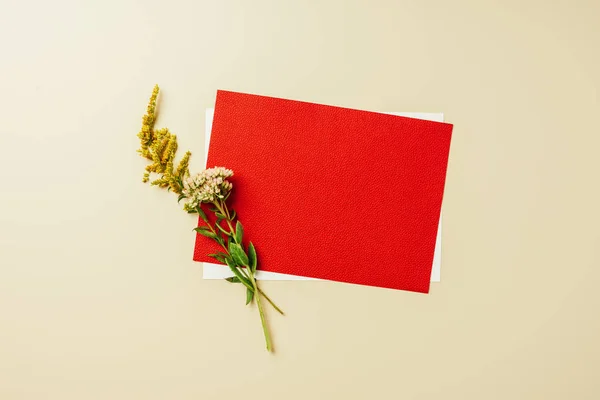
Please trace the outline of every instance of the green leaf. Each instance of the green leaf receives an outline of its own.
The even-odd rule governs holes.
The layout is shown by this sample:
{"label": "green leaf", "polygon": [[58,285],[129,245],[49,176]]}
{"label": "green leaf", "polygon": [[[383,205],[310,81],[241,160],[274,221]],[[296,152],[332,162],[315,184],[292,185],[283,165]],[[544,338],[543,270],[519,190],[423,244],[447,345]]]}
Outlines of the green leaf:
{"label": "green leaf", "polygon": [[217,235],[205,227],[198,227],[193,230],[202,235],[210,238],[215,239],[217,238]]}
{"label": "green leaf", "polygon": [[249,265],[248,261],[249,261],[247,256],[242,248],[239,244],[235,243],[232,243],[230,240],[229,247],[229,252],[233,258],[233,259],[237,265],[243,266],[247,266]]}
{"label": "green leaf", "polygon": [[220,262],[222,263],[226,263],[226,259],[228,256],[227,254],[221,252],[217,253],[210,254],[207,256],[214,258]]}
{"label": "green leaf", "polygon": [[246,293],[246,305],[250,304],[252,301],[254,296],[254,292],[247,288]]}
{"label": "green leaf", "polygon": [[236,217],[237,215],[235,210],[231,210],[231,220],[233,221]]}
{"label": "green leaf", "polygon": [[236,242],[240,244],[242,243],[243,235],[243,227],[240,221],[237,221],[236,226],[236,232],[235,234]]}
{"label": "green leaf", "polygon": [[241,282],[237,276],[233,276],[235,277],[231,277],[225,278],[225,280],[231,283],[241,283]]}
{"label": "green leaf", "polygon": [[249,265],[252,272],[253,274],[256,270],[257,266],[257,257],[254,245],[253,245],[251,241],[248,246],[248,251]]}
{"label": "green leaf", "polygon": [[185,194],[180,194],[178,198],[178,203],[184,198],[186,197]]}
{"label": "green leaf", "polygon": [[197,211],[195,210],[187,210],[188,213],[191,214],[197,213]]}
{"label": "green leaf", "polygon": [[241,272],[238,269],[234,262],[231,258],[226,258],[226,263],[230,269],[236,276],[245,286],[251,290],[253,290],[253,287],[249,280],[243,276]]}
{"label": "green leaf", "polygon": [[222,219],[227,219],[225,215],[219,212],[215,212],[216,217]]}
{"label": "green leaf", "polygon": [[223,228],[220,224],[216,224],[217,228],[226,235],[228,236],[232,236],[231,232],[230,232]]}
{"label": "green leaf", "polygon": [[196,210],[202,219],[203,221],[208,223],[208,219],[206,215],[200,206],[198,206],[197,205]]}

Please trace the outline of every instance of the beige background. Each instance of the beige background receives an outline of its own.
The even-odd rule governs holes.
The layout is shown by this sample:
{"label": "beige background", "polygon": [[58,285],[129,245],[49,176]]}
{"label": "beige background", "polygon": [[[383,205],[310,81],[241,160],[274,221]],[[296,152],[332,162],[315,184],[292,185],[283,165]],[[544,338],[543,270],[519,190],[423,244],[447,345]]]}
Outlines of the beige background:
{"label": "beige background", "polygon": [[[0,399],[36,399],[600,399],[600,262],[598,150],[600,143],[600,3],[596,1],[149,1],[0,1],[0,172]],[[425,295],[327,282],[268,282],[263,285],[287,312],[286,318],[269,313],[278,353],[265,353],[257,311],[243,307],[243,290],[221,281],[202,281],[200,265],[191,261],[194,219],[180,212],[172,196],[139,183],[145,163],[135,153],[141,117],[154,82],[163,87],[159,126],[168,126],[179,135],[181,146],[195,150],[194,168],[200,168],[205,108],[213,105],[216,88],[222,88],[373,110],[442,111],[455,126],[445,201],[442,282]]]}

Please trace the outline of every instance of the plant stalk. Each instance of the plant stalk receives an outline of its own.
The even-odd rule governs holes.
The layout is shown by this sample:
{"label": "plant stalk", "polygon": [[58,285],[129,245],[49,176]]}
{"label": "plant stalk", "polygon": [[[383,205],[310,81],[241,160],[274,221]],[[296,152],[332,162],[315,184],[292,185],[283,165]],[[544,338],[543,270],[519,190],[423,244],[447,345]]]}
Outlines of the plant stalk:
{"label": "plant stalk", "polygon": [[[253,286],[258,309],[265,338],[267,351],[272,352],[272,343],[260,297],[263,296],[277,311],[283,315],[282,310],[278,308],[268,296],[259,288],[254,276],[254,272],[247,268],[244,275],[247,276]],[[231,222],[229,211],[224,201],[218,201],[213,203],[218,210],[227,217],[225,219],[232,235],[232,238],[235,242],[243,247],[243,243],[238,243],[236,237],[236,232]],[[243,271],[245,269],[241,268],[239,269]]]}
{"label": "plant stalk", "polygon": [[[269,331],[264,314],[264,311],[260,299],[260,295],[255,296],[259,312],[262,326],[266,344],[266,348],[268,352],[272,352],[272,344],[270,335]],[[250,273],[249,276],[252,283],[255,289],[256,294],[259,290],[256,281],[252,273]]]}

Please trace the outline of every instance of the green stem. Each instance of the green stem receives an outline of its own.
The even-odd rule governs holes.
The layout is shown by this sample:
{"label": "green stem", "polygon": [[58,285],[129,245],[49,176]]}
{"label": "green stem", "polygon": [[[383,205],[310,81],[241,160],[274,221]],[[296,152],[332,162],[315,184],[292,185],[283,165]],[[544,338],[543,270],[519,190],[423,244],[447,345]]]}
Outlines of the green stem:
{"label": "green stem", "polygon": [[[265,336],[266,348],[268,352],[272,352],[272,346],[271,339],[269,331],[264,314],[264,313],[260,298],[260,295],[256,296],[257,305],[259,312],[264,335]],[[250,279],[255,289],[255,294],[259,290],[255,279],[252,273],[250,273]]]}
{"label": "green stem", "polygon": [[260,294],[261,295],[270,303],[272,307],[282,315],[285,315],[284,312],[270,299],[257,285],[257,289]]}
{"label": "green stem", "polygon": [[[227,217],[226,220],[231,233],[234,240],[237,244],[234,228],[230,222],[230,215],[227,206],[221,202],[213,203],[221,213]],[[280,313],[281,315],[285,315],[283,311],[259,288],[257,287],[258,292],[272,305],[274,309]],[[245,273],[246,269],[241,268],[247,278],[249,278],[248,274]],[[240,244],[242,243],[237,243]]]}
{"label": "green stem", "polygon": [[[258,307],[266,343],[267,350],[272,352],[272,346],[271,339],[260,298],[260,295],[264,296],[267,301],[281,314],[284,314],[264,292],[259,288],[255,278],[254,277],[254,273],[248,269],[246,269],[246,275],[253,285],[256,296],[257,307]],[[224,215],[226,216],[226,221],[232,235],[234,242],[243,246],[242,243],[237,242],[236,233],[231,223],[231,219],[229,211],[226,205],[222,200],[217,202],[213,203],[218,210]]]}
{"label": "green stem", "polygon": [[[230,266],[229,266],[235,276],[236,274],[236,270],[238,272],[248,280],[249,280],[249,277],[245,270],[246,269]],[[224,249],[226,254],[230,255],[229,252],[227,248],[222,241],[215,239],[223,248]],[[206,224],[215,235],[219,235],[219,234],[213,227],[210,223],[206,222],[205,221]],[[246,284],[246,283],[242,281],[242,283],[250,289],[254,291],[254,288]],[[274,304],[273,306],[277,309],[277,308]],[[270,300],[271,304],[273,304]]]}
{"label": "green stem", "polygon": [[236,236],[235,233],[236,233],[231,223],[231,219],[227,206],[221,201],[217,203],[214,203],[222,214],[226,215],[226,221],[231,233],[235,243],[242,245],[242,244],[237,242]]}

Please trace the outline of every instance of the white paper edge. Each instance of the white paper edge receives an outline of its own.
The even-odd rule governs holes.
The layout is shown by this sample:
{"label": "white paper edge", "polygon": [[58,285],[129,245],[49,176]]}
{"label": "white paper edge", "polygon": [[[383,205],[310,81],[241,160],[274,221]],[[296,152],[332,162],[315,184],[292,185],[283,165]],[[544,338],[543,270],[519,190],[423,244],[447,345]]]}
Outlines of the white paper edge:
{"label": "white paper edge", "polygon": [[[440,214],[440,219],[434,252],[434,256],[431,274],[431,282],[440,282],[441,276],[442,218]],[[221,279],[233,276],[233,273],[222,265],[218,264],[203,262],[203,279]],[[320,279],[266,271],[258,269],[255,276],[258,280],[322,280]],[[407,112],[394,112],[389,114],[438,122],[444,122],[444,117],[443,113],[429,113]],[[206,165],[211,134],[214,112],[214,108],[208,108],[205,114],[205,137],[204,160],[204,165]]]}

